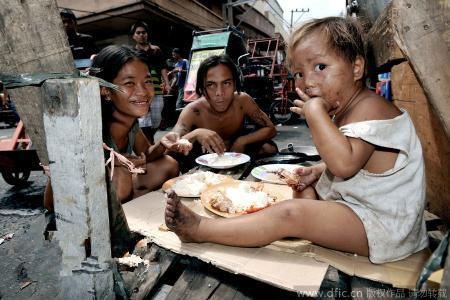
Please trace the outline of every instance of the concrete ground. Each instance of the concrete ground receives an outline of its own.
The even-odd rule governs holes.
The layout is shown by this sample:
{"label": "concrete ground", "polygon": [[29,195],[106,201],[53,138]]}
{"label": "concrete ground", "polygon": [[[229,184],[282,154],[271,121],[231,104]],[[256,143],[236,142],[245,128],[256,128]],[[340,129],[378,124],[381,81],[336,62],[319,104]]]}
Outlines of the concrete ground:
{"label": "concrete ground", "polygon": [[[44,210],[42,206],[44,189],[47,179],[43,172],[32,172],[27,185],[21,188],[10,186],[0,176],[0,238],[9,233],[14,233],[13,238],[0,244],[0,269],[2,273],[0,283],[0,299],[46,299],[55,298],[58,292],[58,276],[60,269],[60,251],[55,241],[50,242],[45,240],[42,234],[45,226]],[[289,142],[297,146],[304,146],[313,145],[309,129],[302,122],[298,124],[285,126],[277,126],[278,133],[274,140],[280,149],[285,148]],[[0,138],[8,138],[13,132],[13,128],[3,128],[0,123]],[[168,130],[157,132],[156,139],[157,141]]]}

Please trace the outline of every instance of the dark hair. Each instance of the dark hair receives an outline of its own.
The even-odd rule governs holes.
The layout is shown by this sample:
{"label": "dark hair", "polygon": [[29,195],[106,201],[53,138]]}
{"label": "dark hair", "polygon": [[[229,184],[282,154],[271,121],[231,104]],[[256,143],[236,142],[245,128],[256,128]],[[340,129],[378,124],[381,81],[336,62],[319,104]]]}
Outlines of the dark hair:
{"label": "dark hair", "polygon": [[[147,64],[145,55],[142,53],[133,49],[128,46],[111,45],[102,49],[95,57],[89,71],[89,75],[95,76],[103,79],[107,81],[112,82],[125,64],[133,60],[139,60]],[[112,116],[113,107],[111,101],[105,101],[102,98],[102,119],[104,122],[110,120]]]}
{"label": "dark hair", "polygon": [[89,74],[103,79],[107,81],[112,82],[119,72],[124,65],[131,60],[136,59],[140,60],[147,64],[146,57],[143,53],[135,50],[128,46],[124,45],[110,45],[101,50],[95,57],[92,64]]}
{"label": "dark hair", "polygon": [[341,57],[345,58],[350,62],[354,62],[358,55],[366,60],[366,53],[363,40],[362,30],[359,24],[354,20],[350,18],[334,17],[328,17],[326,18],[310,20],[299,27],[291,34],[287,49],[288,64],[290,68],[292,68],[293,62],[293,54],[295,49],[300,41],[310,35],[311,33],[318,32],[322,33],[327,41],[329,46],[338,53]]}
{"label": "dark hair", "polygon": [[135,32],[138,27],[143,27],[148,34],[149,32],[149,26],[143,21],[138,21],[131,26],[130,31],[130,36],[133,36]]}
{"label": "dark hair", "polygon": [[198,69],[197,74],[196,89],[196,93],[200,96],[205,95],[205,82],[207,73],[209,69],[219,65],[220,64],[225,65],[231,71],[235,85],[236,90],[239,94],[242,88],[240,80],[238,73],[237,67],[229,56],[225,54],[220,55],[214,55],[209,57],[202,61]]}
{"label": "dark hair", "polygon": [[60,16],[63,17],[68,18],[74,21],[75,23],[76,21],[76,17],[72,10],[67,8],[63,8],[60,12]]}
{"label": "dark hair", "polygon": [[178,48],[173,48],[172,53],[176,53],[180,55],[181,54],[181,50]]}

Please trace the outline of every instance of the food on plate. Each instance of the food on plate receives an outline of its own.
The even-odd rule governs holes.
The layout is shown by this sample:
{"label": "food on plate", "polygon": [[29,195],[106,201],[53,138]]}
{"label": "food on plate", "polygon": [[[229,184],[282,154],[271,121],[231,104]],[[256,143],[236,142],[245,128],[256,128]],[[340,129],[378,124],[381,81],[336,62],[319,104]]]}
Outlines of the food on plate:
{"label": "food on plate", "polygon": [[211,166],[219,166],[234,165],[239,163],[241,159],[240,160],[239,154],[226,155],[228,154],[223,155],[213,154],[208,160],[208,164]]}
{"label": "food on plate", "polygon": [[287,170],[283,168],[281,168],[273,172],[275,174],[282,180],[288,184],[290,186],[297,187],[299,183],[299,175],[298,175],[293,172]]}
{"label": "food on plate", "polygon": [[278,200],[274,197],[263,191],[264,184],[260,184],[254,187],[247,183],[240,183],[238,186],[219,189],[210,196],[209,204],[214,208],[222,212],[234,214],[235,213],[251,213],[265,208],[273,204]]}
{"label": "food on plate", "polygon": [[192,143],[188,140],[183,138],[178,140],[178,144],[188,146],[192,145],[190,144]]}
{"label": "food on plate", "polygon": [[200,171],[195,173],[191,174],[184,175],[178,178],[171,188],[174,190],[177,195],[182,196],[198,196],[207,188],[213,185],[221,183],[226,180],[230,180],[229,176],[214,173],[210,171]]}

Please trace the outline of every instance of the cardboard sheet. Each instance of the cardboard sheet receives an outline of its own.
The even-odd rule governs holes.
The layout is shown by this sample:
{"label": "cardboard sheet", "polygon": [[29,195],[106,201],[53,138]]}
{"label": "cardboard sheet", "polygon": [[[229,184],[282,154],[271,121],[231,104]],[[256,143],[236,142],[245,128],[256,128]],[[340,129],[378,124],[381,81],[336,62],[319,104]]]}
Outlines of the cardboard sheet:
{"label": "cardboard sheet", "polygon": [[[329,265],[334,267],[348,274],[386,283],[401,288],[414,288],[417,279],[424,264],[429,256],[428,251],[421,251],[401,261],[379,265],[372,264],[367,258],[347,253],[332,250],[315,245],[305,240],[287,240],[277,241],[265,247],[259,248],[245,248],[225,246],[211,243],[182,243],[174,233],[165,230],[164,220],[165,198],[162,192],[156,191],[133,200],[124,205],[124,210],[131,230],[143,234],[160,246],[178,253],[196,257],[201,260],[233,273],[245,275],[284,289],[312,296],[318,291]],[[205,210],[198,199],[184,199],[183,203],[201,215],[212,217],[218,217]],[[285,186],[278,186],[286,189],[290,194],[290,189]]]}

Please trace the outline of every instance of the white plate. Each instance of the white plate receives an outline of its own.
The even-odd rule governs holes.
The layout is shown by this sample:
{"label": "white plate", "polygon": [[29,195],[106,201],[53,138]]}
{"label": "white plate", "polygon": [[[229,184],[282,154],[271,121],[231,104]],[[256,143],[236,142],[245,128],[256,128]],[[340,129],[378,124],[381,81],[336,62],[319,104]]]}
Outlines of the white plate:
{"label": "white plate", "polygon": [[302,167],[303,166],[292,164],[267,164],[269,165],[264,165],[256,167],[252,169],[251,174],[252,176],[265,182],[280,184],[287,184],[282,180],[279,177],[279,176],[273,173],[282,168],[287,170],[291,172],[295,169]]}
{"label": "white plate", "polygon": [[234,167],[245,163],[251,160],[248,155],[241,153],[230,152],[226,152],[221,156],[215,153],[202,155],[196,158],[196,163],[212,168],[219,169],[226,169]]}

